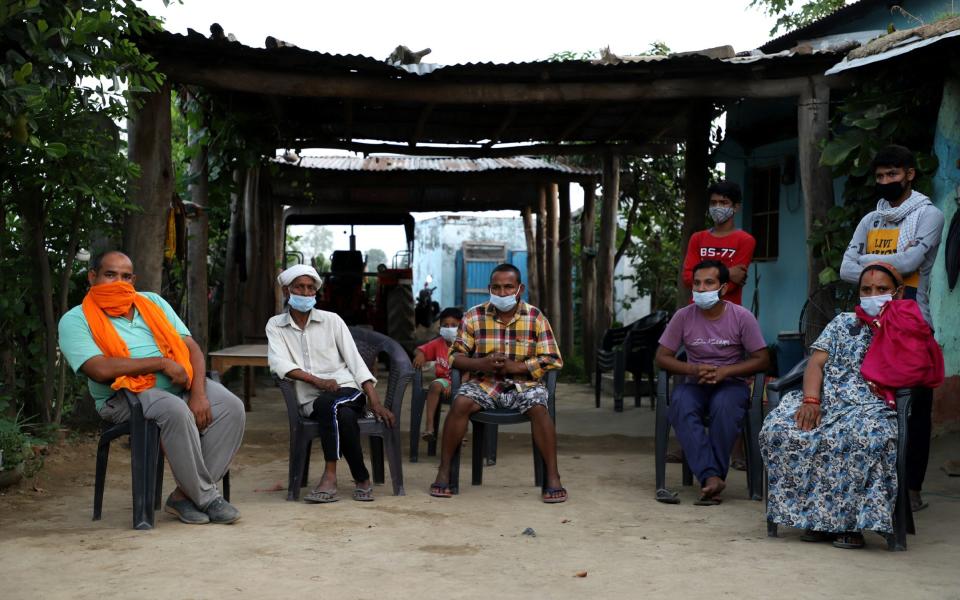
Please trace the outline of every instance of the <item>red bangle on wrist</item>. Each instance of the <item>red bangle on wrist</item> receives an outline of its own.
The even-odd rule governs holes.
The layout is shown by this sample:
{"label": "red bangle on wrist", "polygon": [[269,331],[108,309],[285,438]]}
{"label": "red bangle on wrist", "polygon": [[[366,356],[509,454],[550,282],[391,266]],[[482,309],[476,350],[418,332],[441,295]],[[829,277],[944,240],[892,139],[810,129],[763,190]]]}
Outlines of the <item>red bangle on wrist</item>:
{"label": "red bangle on wrist", "polygon": [[803,399],[802,403],[805,404],[813,404],[820,405],[821,403],[820,399],[816,397],[812,396],[805,396]]}

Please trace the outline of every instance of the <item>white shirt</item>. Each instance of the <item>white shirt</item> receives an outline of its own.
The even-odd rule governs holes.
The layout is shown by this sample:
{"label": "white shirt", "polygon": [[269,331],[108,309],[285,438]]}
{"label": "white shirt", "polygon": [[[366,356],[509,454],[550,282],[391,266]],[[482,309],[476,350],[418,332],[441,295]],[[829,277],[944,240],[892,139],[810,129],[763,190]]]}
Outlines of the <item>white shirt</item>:
{"label": "white shirt", "polygon": [[[348,328],[340,316],[334,313],[313,309],[305,327],[301,329],[287,312],[272,317],[268,322],[265,329],[268,342],[268,362],[271,371],[281,378],[294,369],[300,369],[319,378],[336,380],[338,386],[362,390],[362,384],[368,381],[376,384],[376,380],[368,369],[359,352]],[[311,411],[310,404],[318,392],[317,388],[307,383],[296,380],[295,387],[302,411]]]}

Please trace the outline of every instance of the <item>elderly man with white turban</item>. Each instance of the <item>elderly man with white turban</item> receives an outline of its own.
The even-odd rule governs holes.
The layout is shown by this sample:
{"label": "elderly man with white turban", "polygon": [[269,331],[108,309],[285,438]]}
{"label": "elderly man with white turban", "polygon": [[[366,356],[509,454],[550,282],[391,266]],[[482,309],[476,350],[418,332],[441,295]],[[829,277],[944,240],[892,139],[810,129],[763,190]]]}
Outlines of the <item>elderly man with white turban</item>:
{"label": "elderly man with white turban", "polygon": [[345,323],[337,314],[313,308],[321,280],[313,266],[295,265],[277,276],[286,300],[287,311],[270,319],[266,325],[269,367],[277,376],[293,380],[302,415],[320,423],[321,431],[320,438],[325,458],[325,470],[319,482],[304,499],[311,503],[327,503],[338,501],[336,467],[340,455],[346,459],[355,482],[354,501],[373,501],[370,475],[364,463],[358,421],[367,408],[392,427],[395,416],[382,405],[374,387],[376,380],[364,363]]}

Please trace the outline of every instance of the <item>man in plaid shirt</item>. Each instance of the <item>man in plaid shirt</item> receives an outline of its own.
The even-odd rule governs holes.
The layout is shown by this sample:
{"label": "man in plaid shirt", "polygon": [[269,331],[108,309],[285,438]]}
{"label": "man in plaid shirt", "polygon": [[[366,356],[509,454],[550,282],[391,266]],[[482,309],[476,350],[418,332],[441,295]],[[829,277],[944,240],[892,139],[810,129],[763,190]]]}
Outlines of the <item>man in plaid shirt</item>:
{"label": "man in plaid shirt", "polygon": [[471,309],[465,314],[451,349],[451,367],[472,373],[471,380],[461,385],[445,422],[442,439],[441,459],[437,477],[430,490],[431,496],[452,497],[449,481],[451,459],[465,433],[471,414],[486,409],[505,408],[518,410],[530,417],[534,442],[545,460],[546,478],[542,500],[546,503],[564,502],[568,494],[561,484],[557,466],[555,428],[547,410],[548,396],[547,389],[541,381],[547,370],[562,368],[562,359],[550,325],[539,309],[520,300],[524,289],[519,270],[511,264],[501,264],[493,270],[489,284],[490,300]]}

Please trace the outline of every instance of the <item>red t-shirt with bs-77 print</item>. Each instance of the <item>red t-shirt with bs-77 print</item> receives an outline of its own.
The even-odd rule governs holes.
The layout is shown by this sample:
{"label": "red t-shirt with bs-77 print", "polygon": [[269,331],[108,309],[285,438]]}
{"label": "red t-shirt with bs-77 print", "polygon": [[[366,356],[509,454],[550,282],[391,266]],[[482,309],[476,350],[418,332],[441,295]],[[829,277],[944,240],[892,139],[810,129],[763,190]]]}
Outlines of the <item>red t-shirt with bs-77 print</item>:
{"label": "red t-shirt with bs-77 print", "polygon": [[[722,237],[715,236],[711,230],[703,230],[694,233],[690,239],[684,262],[683,275],[683,282],[688,288],[692,288],[693,268],[699,263],[705,260],[718,260],[729,268],[738,265],[742,265],[748,268],[752,260],[756,242],[752,235],[742,230],[736,230]],[[742,306],[742,287],[730,281],[728,285],[727,292],[722,299]]]}

